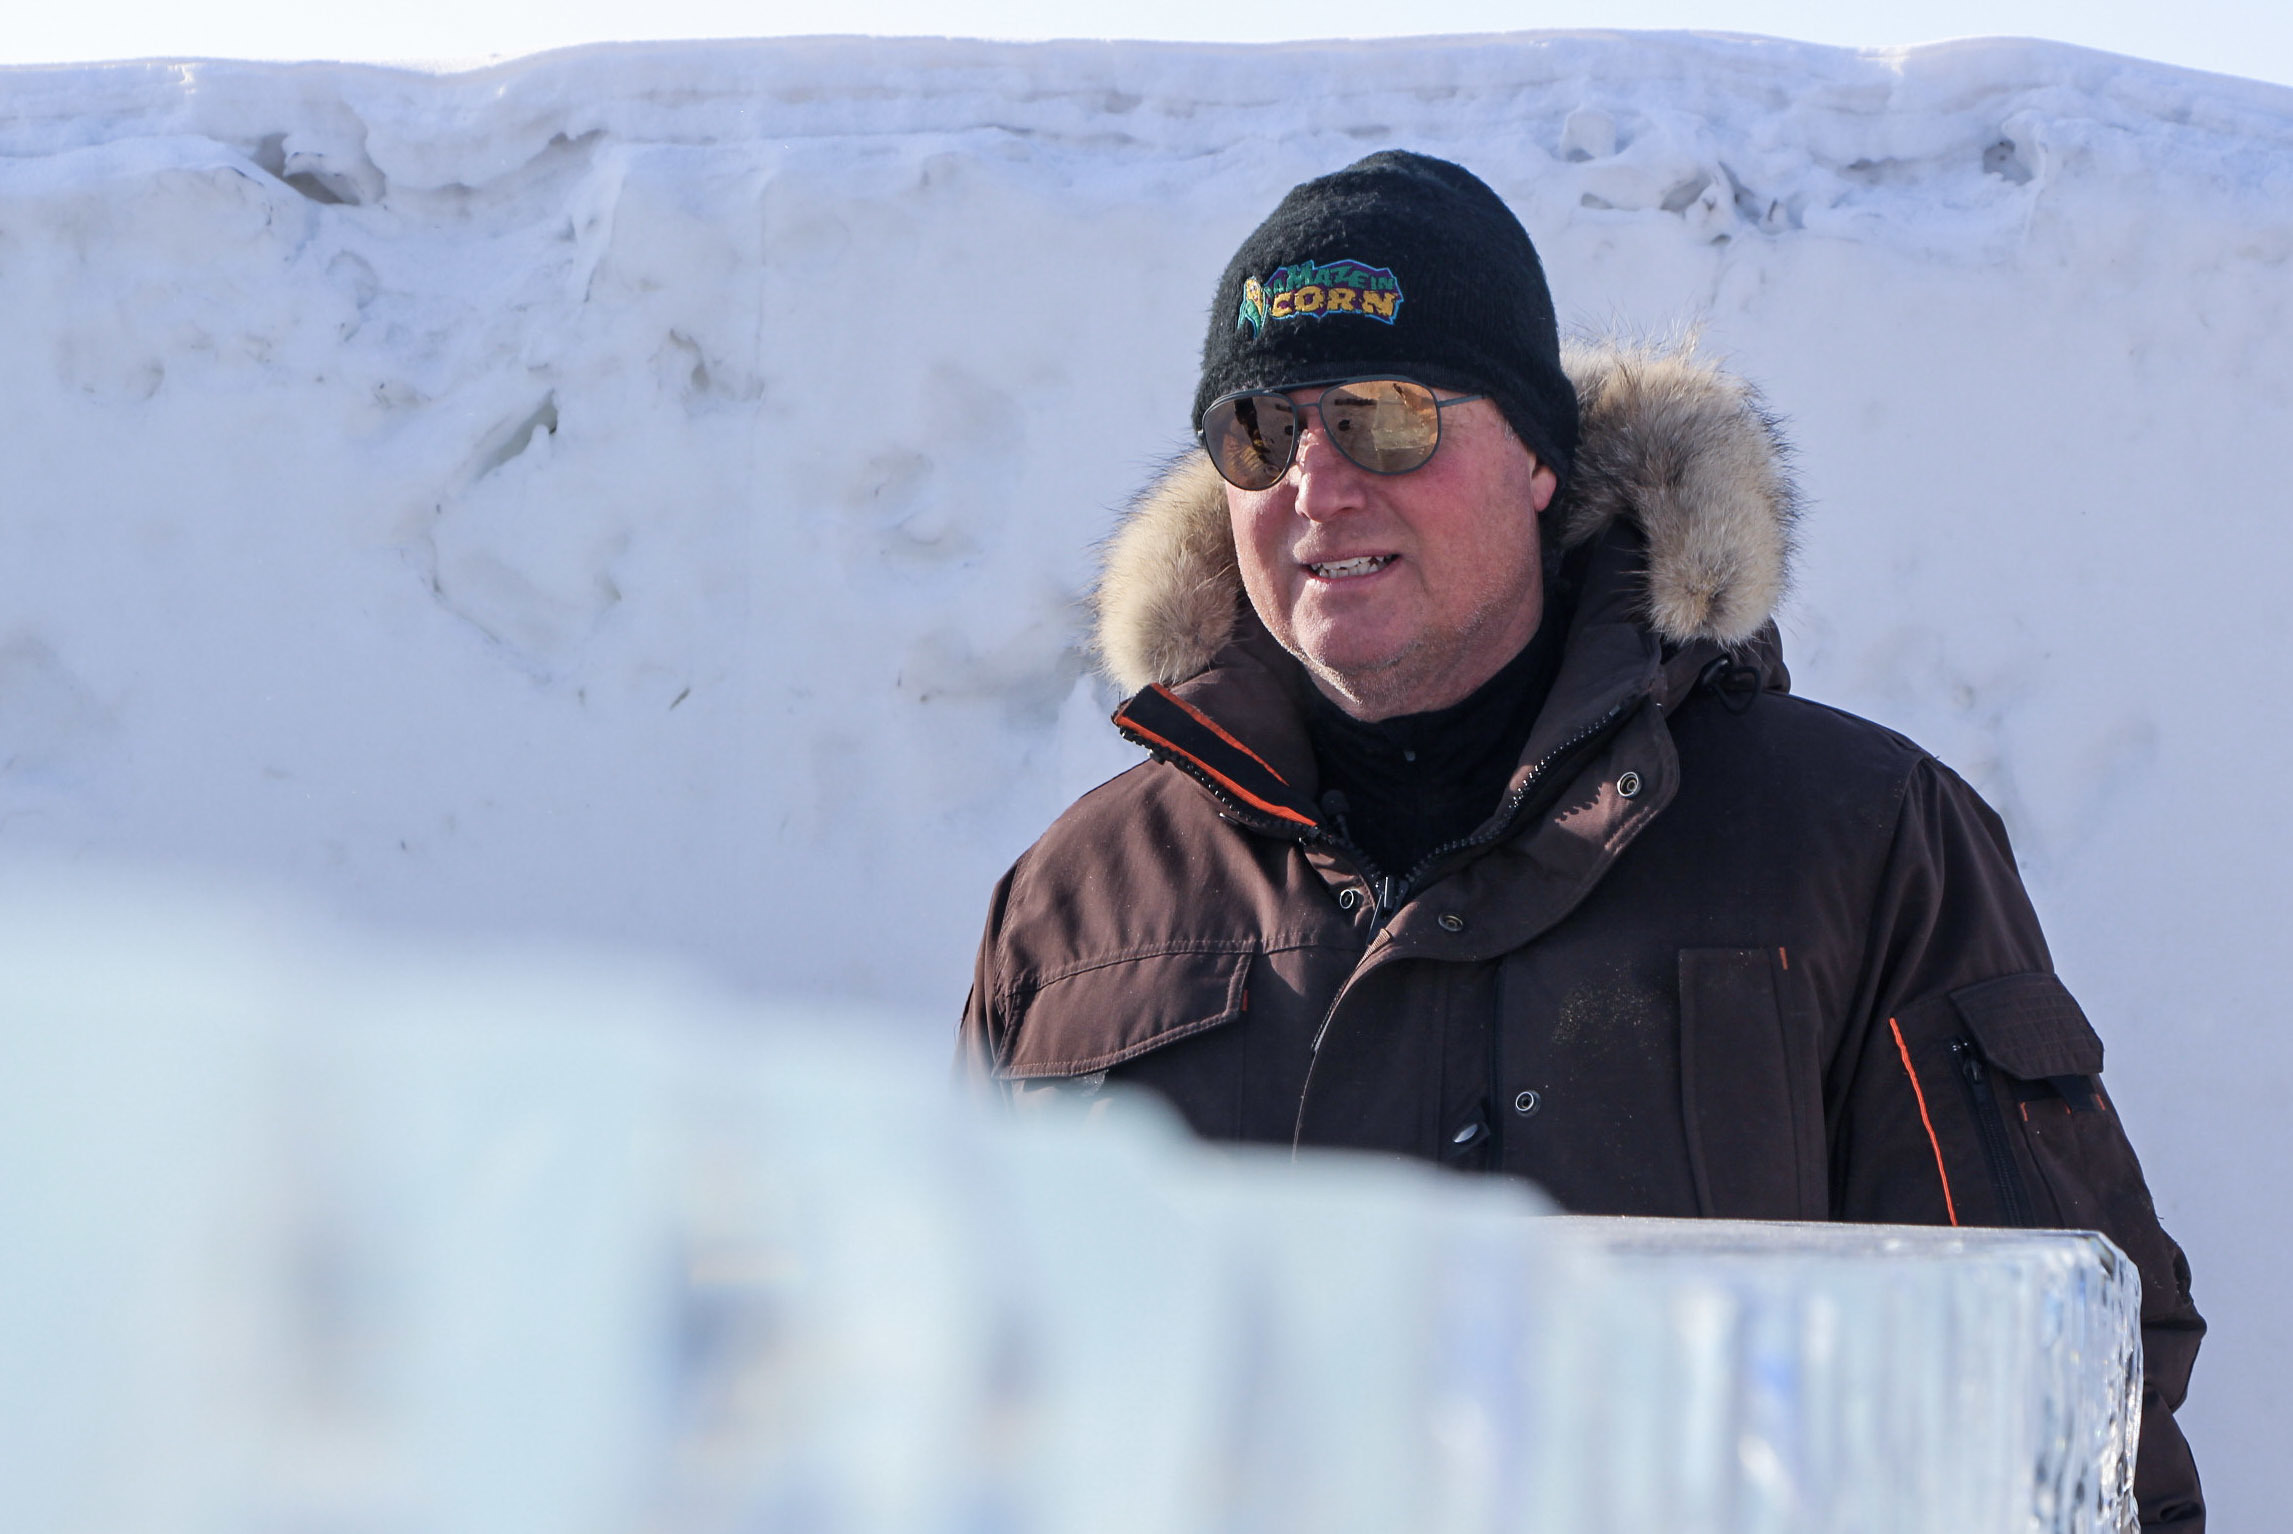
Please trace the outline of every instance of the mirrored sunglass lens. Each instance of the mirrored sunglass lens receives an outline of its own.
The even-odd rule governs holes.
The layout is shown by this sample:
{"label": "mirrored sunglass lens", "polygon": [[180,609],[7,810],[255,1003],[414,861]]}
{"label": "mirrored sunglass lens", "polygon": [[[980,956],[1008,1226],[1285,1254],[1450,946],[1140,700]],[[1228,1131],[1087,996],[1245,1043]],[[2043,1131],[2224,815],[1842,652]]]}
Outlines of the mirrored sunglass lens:
{"label": "mirrored sunglass lens", "polygon": [[1438,402],[1429,388],[1402,380],[1373,380],[1335,387],[1325,392],[1319,406],[1333,442],[1355,463],[1376,473],[1398,474],[1420,467],[1429,459],[1438,442],[1440,430]]}
{"label": "mirrored sunglass lens", "polygon": [[1227,480],[1243,489],[1265,489],[1277,481],[1288,467],[1297,433],[1296,410],[1287,397],[1268,393],[1224,401],[1212,408],[1205,420],[1204,439],[1216,467]]}

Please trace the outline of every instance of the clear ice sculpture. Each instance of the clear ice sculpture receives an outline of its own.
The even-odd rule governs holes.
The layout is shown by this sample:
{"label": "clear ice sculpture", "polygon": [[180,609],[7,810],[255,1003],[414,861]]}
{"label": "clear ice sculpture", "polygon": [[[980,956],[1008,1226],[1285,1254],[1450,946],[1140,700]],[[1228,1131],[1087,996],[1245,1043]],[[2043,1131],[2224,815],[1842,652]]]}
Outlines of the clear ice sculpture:
{"label": "clear ice sculpture", "polygon": [[663,975],[389,952],[213,902],[77,893],[52,885],[0,897],[0,1507],[0,1526],[63,1534],[1211,1534],[1538,1530],[2098,1534],[2131,1528],[2139,1353],[2132,1265],[2092,1234],[1558,1218],[1525,1187],[1363,1157],[1209,1149],[1146,1104],[1111,1098],[1018,1122],[957,1097],[939,1055],[843,1018],[760,1018]]}

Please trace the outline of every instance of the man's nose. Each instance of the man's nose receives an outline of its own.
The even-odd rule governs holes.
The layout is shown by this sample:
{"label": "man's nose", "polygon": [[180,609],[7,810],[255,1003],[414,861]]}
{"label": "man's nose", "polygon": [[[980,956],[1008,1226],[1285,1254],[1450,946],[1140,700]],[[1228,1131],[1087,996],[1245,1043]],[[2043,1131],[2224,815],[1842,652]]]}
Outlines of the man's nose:
{"label": "man's nose", "polygon": [[1358,505],[1360,470],[1331,442],[1323,425],[1316,420],[1302,432],[1288,473],[1294,487],[1295,507],[1299,514],[1320,522]]}

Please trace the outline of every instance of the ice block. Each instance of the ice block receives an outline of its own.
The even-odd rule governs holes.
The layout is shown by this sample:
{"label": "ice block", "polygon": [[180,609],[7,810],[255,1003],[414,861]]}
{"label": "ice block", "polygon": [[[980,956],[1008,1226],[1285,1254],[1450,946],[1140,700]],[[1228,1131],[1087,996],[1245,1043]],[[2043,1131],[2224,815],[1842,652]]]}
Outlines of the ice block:
{"label": "ice block", "polygon": [[1579,1310],[1584,1410],[1573,1422],[1596,1528],[1677,1530],[2108,1531],[2134,1527],[2131,1472],[2140,1416],[2139,1280],[2133,1266],[2106,1238],[2089,1233],[1750,1222],[1564,1218],[1551,1222],[1599,1248],[1601,1292]]}

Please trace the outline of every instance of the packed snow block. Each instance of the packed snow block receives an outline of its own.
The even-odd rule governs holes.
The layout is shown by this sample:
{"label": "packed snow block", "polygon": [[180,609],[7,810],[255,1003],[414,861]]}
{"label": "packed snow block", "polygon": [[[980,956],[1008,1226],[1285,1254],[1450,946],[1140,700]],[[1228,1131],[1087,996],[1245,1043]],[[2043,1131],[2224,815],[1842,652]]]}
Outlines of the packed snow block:
{"label": "packed snow block", "polygon": [[1106,1098],[1017,1117],[951,1093],[941,1061],[851,1018],[756,1018],[681,980],[566,958],[519,961],[390,952],[207,899],[92,897],[52,885],[0,909],[0,1442],[0,1526],[73,1534],[355,1528],[363,1534],[915,1534],[919,1531],[1318,1534],[1551,1530],[2115,1534],[2125,1526],[2138,1361],[2133,1270],[2093,1235],[1569,1219],[1520,1186],[1357,1157],[1208,1150],[1148,1103]]}

